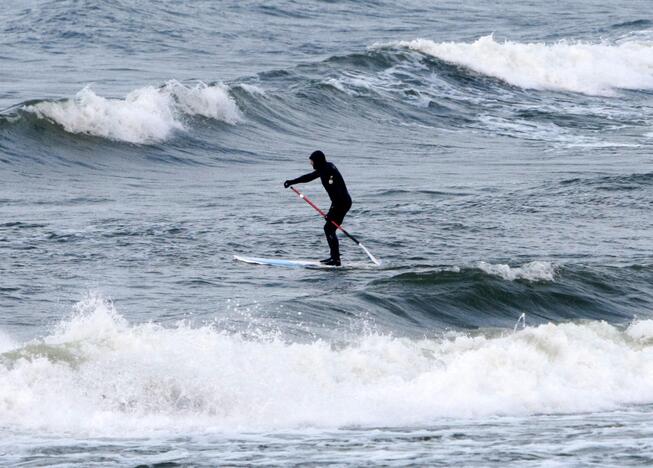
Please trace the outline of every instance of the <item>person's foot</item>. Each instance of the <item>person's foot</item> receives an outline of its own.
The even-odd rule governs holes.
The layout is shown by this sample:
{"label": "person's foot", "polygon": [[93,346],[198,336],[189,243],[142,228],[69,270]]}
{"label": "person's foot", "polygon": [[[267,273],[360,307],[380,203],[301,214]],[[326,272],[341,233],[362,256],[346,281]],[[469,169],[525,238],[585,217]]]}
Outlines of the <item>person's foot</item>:
{"label": "person's foot", "polygon": [[320,261],[321,264],[326,264],[332,261],[332,259],[333,258],[329,257],[328,258],[321,260]]}
{"label": "person's foot", "polygon": [[325,265],[330,266],[341,266],[341,263],[339,259],[335,259],[331,258],[326,261],[321,262]]}

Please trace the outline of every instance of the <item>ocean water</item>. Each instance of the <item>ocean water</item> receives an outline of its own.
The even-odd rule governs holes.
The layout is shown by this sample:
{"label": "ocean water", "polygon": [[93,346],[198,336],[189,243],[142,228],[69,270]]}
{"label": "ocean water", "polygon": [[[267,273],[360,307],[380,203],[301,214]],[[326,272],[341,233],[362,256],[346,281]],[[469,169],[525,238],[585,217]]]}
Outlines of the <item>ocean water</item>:
{"label": "ocean water", "polygon": [[[457,2],[319,1],[142,1],[28,0],[4,4],[0,19],[0,464],[4,466],[426,465],[431,466],[621,466],[653,464],[653,31],[649,2]],[[338,270],[290,269],[248,265],[233,261],[233,255],[318,259],[328,255],[319,216],[281,184],[310,170],[308,155],[320,148],[342,171],[355,203],[344,223],[384,264],[376,268],[355,244],[340,236],[345,267]],[[299,187],[323,209],[329,201],[318,181]]]}

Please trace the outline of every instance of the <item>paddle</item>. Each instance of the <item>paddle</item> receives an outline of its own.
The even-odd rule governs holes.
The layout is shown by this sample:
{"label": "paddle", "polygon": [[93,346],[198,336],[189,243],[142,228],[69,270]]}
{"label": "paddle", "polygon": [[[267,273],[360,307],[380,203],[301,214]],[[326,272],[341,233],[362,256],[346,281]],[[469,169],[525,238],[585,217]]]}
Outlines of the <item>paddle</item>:
{"label": "paddle", "polygon": [[291,186],[290,188],[302,199],[308,203],[312,207],[324,218],[329,221],[345,234],[349,238],[357,244],[368,256],[376,265],[381,265],[381,261],[377,260],[365,246],[353,236],[333,220],[329,220],[324,212],[302,193],[298,190]]}

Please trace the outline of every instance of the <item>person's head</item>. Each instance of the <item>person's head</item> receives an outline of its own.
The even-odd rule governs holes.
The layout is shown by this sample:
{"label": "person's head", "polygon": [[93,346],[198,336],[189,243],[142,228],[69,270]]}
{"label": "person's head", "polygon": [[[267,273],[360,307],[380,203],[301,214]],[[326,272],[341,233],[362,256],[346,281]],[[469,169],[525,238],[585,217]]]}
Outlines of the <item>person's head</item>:
{"label": "person's head", "polygon": [[309,158],[313,167],[317,169],[326,164],[326,158],[323,152],[318,150],[312,153]]}

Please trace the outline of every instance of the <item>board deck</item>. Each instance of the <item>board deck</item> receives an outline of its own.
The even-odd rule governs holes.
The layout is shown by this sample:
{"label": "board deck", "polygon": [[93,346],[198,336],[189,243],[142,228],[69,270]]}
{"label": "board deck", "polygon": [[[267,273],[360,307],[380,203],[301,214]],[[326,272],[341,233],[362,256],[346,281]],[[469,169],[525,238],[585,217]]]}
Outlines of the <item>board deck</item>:
{"label": "board deck", "polygon": [[322,268],[320,269],[339,268],[331,265],[325,265],[316,260],[297,260],[273,258],[265,258],[234,255],[234,259],[241,262],[252,264],[286,267],[289,268]]}

